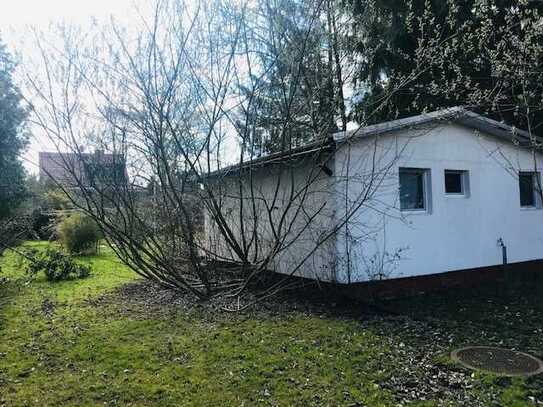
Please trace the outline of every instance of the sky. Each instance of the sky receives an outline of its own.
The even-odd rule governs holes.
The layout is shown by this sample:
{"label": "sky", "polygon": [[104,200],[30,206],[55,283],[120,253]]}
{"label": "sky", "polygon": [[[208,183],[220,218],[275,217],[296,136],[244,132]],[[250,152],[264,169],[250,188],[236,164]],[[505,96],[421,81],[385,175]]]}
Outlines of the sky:
{"label": "sky", "polygon": [[[142,17],[146,19],[150,16],[149,8],[152,0],[16,0],[8,2],[5,0],[0,9],[0,36],[11,52],[22,56],[23,65],[25,58],[34,61],[39,60],[39,53],[32,39],[31,28],[36,28],[40,31],[47,31],[51,24],[62,22],[85,26],[95,20],[99,22],[107,22],[112,16],[118,24],[127,27],[133,26],[138,27]],[[56,151],[55,147],[48,138],[41,134],[39,128],[31,128],[32,135],[30,145],[23,159],[27,171],[32,174],[38,174],[38,151]]]}
{"label": "sky", "polygon": [[121,19],[129,13],[133,8],[133,0],[14,0],[2,5],[0,16],[0,25],[2,32],[13,29],[20,33],[28,25],[35,25],[45,28],[52,21],[64,19],[74,22],[84,23],[92,17],[100,18],[108,18],[111,14]]}
{"label": "sky", "polygon": [[[35,52],[24,40],[29,37],[29,27],[35,27],[41,30],[47,30],[50,24],[63,21],[83,25],[95,19],[99,21],[108,20],[113,16],[116,20],[125,24],[130,24],[130,20],[136,17],[136,0],[17,0],[13,1],[3,1],[0,10],[0,36],[11,52],[17,52],[24,55]],[[51,150],[51,146],[47,146],[45,140],[35,133],[25,157],[25,166],[30,173],[38,173],[37,163],[38,151],[43,150]]]}

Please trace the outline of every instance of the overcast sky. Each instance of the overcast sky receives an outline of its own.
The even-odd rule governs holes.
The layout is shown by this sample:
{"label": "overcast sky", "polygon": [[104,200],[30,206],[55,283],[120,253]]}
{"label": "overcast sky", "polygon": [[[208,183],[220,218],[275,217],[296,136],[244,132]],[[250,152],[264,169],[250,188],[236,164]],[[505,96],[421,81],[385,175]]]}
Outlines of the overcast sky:
{"label": "overcast sky", "polygon": [[[28,36],[28,28],[32,26],[46,30],[51,23],[63,21],[79,24],[89,23],[93,19],[106,20],[113,16],[116,20],[125,24],[130,24],[130,20],[136,17],[135,5],[139,1],[131,0],[15,0],[11,1],[3,1],[0,10],[0,36],[11,52],[16,51],[25,54],[34,52],[25,41]],[[37,152],[41,150],[51,150],[50,146],[45,145],[45,141],[36,134],[25,157],[26,161],[25,166],[32,173],[37,173],[37,166],[32,164],[37,162]]]}
{"label": "overcast sky", "polygon": [[3,2],[0,14],[0,27],[2,27],[2,31],[9,31],[9,29],[22,30],[27,25],[37,25],[42,27],[46,27],[50,21],[65,19],[74,22],[83,22],[88,21],[90,17],[106,18],[112,14],[122,19],[132,8],[133,0],[13,0],[15,1]]}

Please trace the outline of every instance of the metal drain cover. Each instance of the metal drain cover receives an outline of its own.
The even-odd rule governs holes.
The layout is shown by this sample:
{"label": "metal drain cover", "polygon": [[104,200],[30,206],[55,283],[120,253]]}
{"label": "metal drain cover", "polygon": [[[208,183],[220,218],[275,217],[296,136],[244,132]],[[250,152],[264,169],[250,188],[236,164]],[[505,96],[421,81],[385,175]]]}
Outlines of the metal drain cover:
{"label": "metal drain cover", "polygon": [[543,372],[543,362],[540,360],[528,354],[511,350],[493,347],[477,346],[460,348],[452,352],[451,357],[457,362],[472,370],[478,370],[502,376],[532,376]]}

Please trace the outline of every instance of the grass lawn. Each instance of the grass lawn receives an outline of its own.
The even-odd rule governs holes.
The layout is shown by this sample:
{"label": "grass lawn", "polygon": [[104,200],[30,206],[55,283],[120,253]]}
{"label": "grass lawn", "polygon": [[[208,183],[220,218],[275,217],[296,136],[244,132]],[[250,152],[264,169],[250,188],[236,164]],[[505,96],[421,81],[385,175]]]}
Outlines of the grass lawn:
{"label": "grass lawn", "polygon": [[[453,364],[448,357],[450,350],[466,344],[501,345],[543,356],[543,301],[534,295],[498,295],[494,292],[462,293],[434,295],[382,304],[394,312],[388,316],[365,312],[343,313],[339,305],[324,313],[295,310],[280,313],[257,311],[244,314],[214,313],[200,305],[189,307],[158,307],[123,294],[119,287],[133,283],[138,278],[117,260],[111,251],[104,248],[99,255],[84,257],[81,261],[92,265],[93,273],[88,279],[49,284],[42,276],[30,283],[18,267],[16,257],[8,252],[1,260],[2,275],[10,280],[0,287],[0,406],[91,406],[98,405],[175,406],[189,405],[206,406],[299,405],[390,406],[477,405],[530,406],[543,399],[543,382],[541,378],[511,379],[470,372]],[[42,248],[45,243],[28,243]]]}

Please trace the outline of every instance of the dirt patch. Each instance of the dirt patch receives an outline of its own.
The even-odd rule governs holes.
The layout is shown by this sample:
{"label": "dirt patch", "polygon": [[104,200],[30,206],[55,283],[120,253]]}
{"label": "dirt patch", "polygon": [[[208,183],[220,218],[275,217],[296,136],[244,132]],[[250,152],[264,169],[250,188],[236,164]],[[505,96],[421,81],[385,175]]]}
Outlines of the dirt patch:
{"label": "dirt patch", "polygon": [[42,301],[41,308],[42,313],[47,317],[51,317],[53,316],[55,312],[56,304],[47,298]]}
{"label": "dirt patch", "polygon": [[112,293],[87,300],[89,304],[96,306],[102,306],[108,303],[114,303],[133,311],[135,307],[142,311],[146,310],[151,312],[155,315],[177,311],[197,311],[209,314],[239,314],[235,310],[251,304],[249,308],[245,309],[240,314],[253,317],[258,316],[282,315],[286,312],[299,312],[318,315],[325,315],[343,318],[358,318],[366,306],[347,299],[339,295],[326,293],[314,287],[307,287],[294,291],[286,291],[267,299],[256,301],[256,296],[252,293],[244,294],[243,299],[219,297],[206,301],[201,301],[188,293],[177,290],[168,289],[152,282],[144,280],[139,282],[127,284],[118,288]]}

